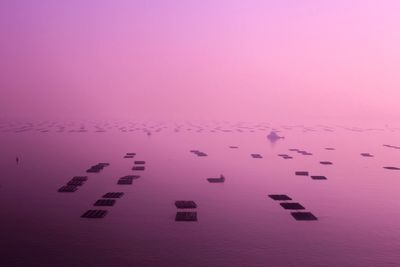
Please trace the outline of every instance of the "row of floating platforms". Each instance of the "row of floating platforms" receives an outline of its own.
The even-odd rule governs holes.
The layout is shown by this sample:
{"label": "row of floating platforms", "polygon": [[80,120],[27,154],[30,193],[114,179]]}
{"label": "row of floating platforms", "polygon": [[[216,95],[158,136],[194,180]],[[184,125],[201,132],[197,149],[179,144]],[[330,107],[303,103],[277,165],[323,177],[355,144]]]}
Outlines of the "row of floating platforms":
{"label": "row of floating platforms", "polygon": [[144,171],[145,169],[145,163],[147,162],[138,160],[136,161],[134,161],[134,167],[133,165],[132,170],[137,171]]}
{"label": "row of floating platforms", "polygon": [[76,176],[71,179],[71,180],[67,182],[67,184],[58,189],[58,192],[63,192],[63,193],[67,192],[71,193],[76,191],[77,189],[78,191],[78,187],[83,185],[88,179],[88,177],[86,176]]}
{"label": "row of floating platforms", "polygon": [[[311,179],[316,180],[327,180],[326,176],[318,175],[310,175]],[[309,172],[307,171],[296,171],[295,174],[297,176],[309,176]]]}
{"label": "row of floating platforms", "polygon": [[[294,219],[298,221],[313,221],[318,220],[318,218],[310,212],[304,211],[305,207],[299,203],[297,202],[292,202],[292,198],[284,194],[270,194],[269,197],[275,201],[279,201],[281,203],[279,203],[282,208],[286,210],[295,210],[297,211],[292,211],[291,214]],[[301,210],[303,211],[298,211]]]}
{"label": "row of floating platforms", "polygon": [[[100,199],[96,200],[93,206],[98,207],[111,207],[115,205],[117,199],[121,198],[125,194],[122,192],[109,192],[105,194]],[[107,215],[108,211],[101,209],[90,209],[80,216],[83,218],[103,218]],[[138,175],[126,175],[118,179],[117,184],[120,185],[132,185],[133,181],[141,177]],[[141,160],[134,161],[135,166],[131,170],[137,170],[144,171],[146,167],[144,166],[146,162]],[[134,158],[136,155],[136,153],[126,153],[124,158]],[[100,164],[90,167],[95,169],[107,166],[109,165]]]}
{"label": "row of floating platforms", "polygon": [[[75,176],[69,181],[65,185],[58,189],[58,192],[64,192],[62,193],[69,192],[76,192],[79,186],[83,186],[86,181],[88,180],[88,176]],[[106,167],[110,165],[109,163],[99,163],[97,164],[92,166],[85,172],[90,173],[97,173],[99,172]]]}
{"label": "row of floating platforms", "polygon": [[[99,199],[92,205],[94,206],[98,206],[102,207],[107,206],[114,206],[116,202],[116,198],[117,199],[121,198],[124,194],[123,192],[109,192],[105,194],[104,194],[101,199]],[[92,218],[90,219],[97,218],[103,218],[107,215],[108,211],[107,210],[95,209],[90,209],[80,216],[83,218]]]}

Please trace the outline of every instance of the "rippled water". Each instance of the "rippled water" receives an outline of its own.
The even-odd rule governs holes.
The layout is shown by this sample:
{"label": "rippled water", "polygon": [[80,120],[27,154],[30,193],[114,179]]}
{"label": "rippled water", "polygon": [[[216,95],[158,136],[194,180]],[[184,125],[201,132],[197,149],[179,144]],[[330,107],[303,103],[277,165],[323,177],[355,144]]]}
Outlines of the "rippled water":
{"label": "rippled water", "polygon": [[[147,135],[141,131],[72,132],[3,130],[0,134],[1,140],[0,184],[1,216],[1,266],[364,266],[400,266],[400,171],[383,169],[387,166],[400,167],[400,150],[382,145],[400,145],[400,131],[387,129],[360,130],[337,127],[309,130],[303,127],[278,127],[285,138],[272,143],[265,138],[269,131],[199,131],[187,130],[185,125],[179,133],[169,129]],[[318,217],[318,221],[297,221],[267,194],[286,194]],[[124,196],[116,201],[115,206],[106,208],[109,212],[104,219],[85,219],[80,217],[86,210],[94,208],[92,204],[104,194],[113,191],[125,192]],[[175,200],[194,200],[197,204],[198,222],[175,222]],[[58,189],[74,176],[87,175],[89,180],[74,193],[58,193]],[[129,185],[117,185],[118,178],[140,172],[141,177]],[[99,173],[86,174],[86,169],[99,162],[109,162],[109,166]],[[313,180],[308,176],[296,176],[295,171],[307,171],[312,175],[325,175],[328,180]],[[142,172],[131,170],[134,160],[146,160],[146,170]],[[226,176],[225,184],[209,184],[205,178]],[[207,153],[208,157],[198,157],[189,151],[195,149]],[[307,156],[288,150],[293,147],[313,154]],[[128,151],[138,153],[133,160],[122,158]],[[278,154],[290,154],[294,159],[282,159]],[[254,153],[262,154],[263,158],[257,159],[250,157]],[[334,165],[321,165],[319,161],[331,161]],[[364,152],[371,153],[375,157],[361,157]],[[20,164],[15,163],[15,156],[20,156]],[[228,146],[239,146],[235,150]],[[336,150],[325,150],[329,146]]]}

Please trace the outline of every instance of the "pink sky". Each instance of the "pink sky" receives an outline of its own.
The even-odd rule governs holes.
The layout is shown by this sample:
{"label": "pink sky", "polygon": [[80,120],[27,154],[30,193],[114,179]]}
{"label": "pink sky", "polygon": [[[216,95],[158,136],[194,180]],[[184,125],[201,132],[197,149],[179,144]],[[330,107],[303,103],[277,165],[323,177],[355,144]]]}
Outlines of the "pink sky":
{"label": "pink sky", "polygon": [[347,0],[341,1],[244,1],[240,0],[164,1],[85,1],[79,0],[59,1],[45,0],[29,1],[7,0],[0,2],[0,72],[0,116],[124,118],[141,119],[200,119],[263,120],[278,119],[302,122],[307,119],[332,119],[377,120],[387,123],[400,120],[400,70],[400,1]]}

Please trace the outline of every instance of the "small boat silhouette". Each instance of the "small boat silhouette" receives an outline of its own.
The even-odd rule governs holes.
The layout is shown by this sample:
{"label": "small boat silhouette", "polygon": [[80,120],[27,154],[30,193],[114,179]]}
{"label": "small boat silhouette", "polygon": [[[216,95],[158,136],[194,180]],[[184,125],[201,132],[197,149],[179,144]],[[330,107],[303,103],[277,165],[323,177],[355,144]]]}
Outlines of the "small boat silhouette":
{"label": "small boat silhouette", "polygon": [[276,141],[276,140],[284,138],[284,137],[279,136],[275,131],[271,131],[267,136],[267,138],[271,141]]}

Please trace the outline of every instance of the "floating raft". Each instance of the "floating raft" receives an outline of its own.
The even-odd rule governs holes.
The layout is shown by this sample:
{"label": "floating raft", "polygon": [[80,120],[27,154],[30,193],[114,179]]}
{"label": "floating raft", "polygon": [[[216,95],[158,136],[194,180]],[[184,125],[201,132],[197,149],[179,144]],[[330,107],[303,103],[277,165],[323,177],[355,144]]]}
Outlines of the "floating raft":
{"label": "floating raft", "polygon": [[145,166],[135,166],[131,169],[133,170],[140,171],[144,171],[145,170]]}
{"label": "floating raft", "polygon": [[306,171],[297,171],[296,170],[295,175],[300,176],[307,176],[310,174]]}
{"label": "floating raft", "polygon": [[58,189],[58,192],[75,192],[77,190],[77,186],[71,185],[65,185]]}
{"label": "floating raft", "polygon": [[392,167],[388,166],[390,167],[382,167],[389,170],[400,170],[400,168],[396,167]]}
{"label": "floating raft", "polygon": [[104,218],[106,216],[107,212],[107,210],[89,210],[87,211],[80,217],[85,218]]}
{"label": "floating raft", "polygon": [[209,156],[207,154],[198,150],[190,150],[190,152],[195,154],[200,157],[202,157]]}
{"label": "floating raft", "polygon": [[128,176],[121,177],[118,181],[117,183],[123,185],[127,185],[132,184],[132,183],[134,179],[137,179],[141,176],[131,175],[126,175]]}
{"label": "floating raft", "polygon": [[329,161],[320,161],[320,164],[325,165],[332,165],[333,163]]}
{"label": "floating raft", "polygon": [[398,146],[384,144],[383,146],[396,149],[400,149],[400,147]]}
{"label": "floating raft", "polygon": [[175,221],[197,221],[197,212],[177,212],[176,214]]}
{"label": "floating raft", "polygon": [[229,148],[234,149],[240,148],[237,146],[229,146]]}
{"label": "floating raft", "polygon": [[74,180],[70,180],[67,184],[67,185],[74,186],[81,186],[85,183],[84,181]]}
{"label": "floating raft", "polygon": [[283,157],[283,159],[293,159],[293,157],[289,156],[285,156],[287,157]]}
{"label": "floating raft", "polygon": [[95,165],[94,165],[85,172],[92,173],[97,173],[101,171],[104,167],[109,166],[109,163],[99,163]]}
{"label": "floating raft", "polygon": [[283,202],[285,203],[280,203],[280,204],[284,209],[293,210],[303,210],[305,209],[301,204],[293,202],[287,203],[289,202]]}
{"label": "floating raft", "polygon": [[284,159],[292,159],[293,157],[289,155],[285,154],[278,154],[278,156],[283,158]]}
{"label": "floating raft", "polygon": [[125,194],[122,192],[109,192],[105,194],[101,197],[106,198],[120,198]]}
{"label": "floating raft", "polygon": [[185,201],[181,200],[179,201],[175,201],[175,206],[179,209],[192,209],[197,208],[197,204],[193,201]]}
{"label": "floating raft", "polygon": [[134,161],[134,164],[141,165],[145,164],[145,161]]}
{"label": "floating raft", "polygon": [[324,176],[311,176],[312,179],[317,180],[326,180],[328,179]]}
{"label": "floating raft", "polygon": [[207,178],[207,181],[211,183],[224,183],[225,179],[221,178]]}
{"label": "floating raft", "polygon": [[88,177],[86,176],[76,176],[72,178],[71,181],[73,180],[74,181],[87,181],[88,179]]}
{"label": "floating raft", "polygon": [[374,156],[369,153],[361,153],[360,155],[364,157],[372,157]]}
{"label": "floating raft", "polygon": [[303,155],[314,155],[312,153],[305,151],[299,151],[297,152]]}
{"label": "floating raft", "polygon": [[294,149],[289,149],[289,151],[297,152],[298,153],[304,155],[313,155],[313,154],[304,150],[297,149],[293,148]]}
{"label": "floating raft", "polygon": [[251,154],[251,157],[259,159],[264,158],[259,154]]}
{"label": "floating raft", "polygon": [[121,179],[119,180],[118,180],[117,184],[122,185],[129,185],[133,183],[133,181],[131,180],[125,179]]}
{"label": "floating raft", "polygon": [[332,150],[330,151],[335,150],[335,148],[327,147],[329,148],[325,148],[325,150]]}
{"label": "floating raft", "polygon": [[317,220],[319,219],[310,212],[291,212],[291,214],[296,220],[301,221],[310,221]]}
{"label": "floating raft", "polygon": [[101,199],[97,200],[94,204],[94,206],[114,206],[114,205],[116,201],[117,200],[111,199]]}
{"label": "floating raft", "polygon": [[207,178],[207,181],[211,183],[223,183],[225,182],[225,178],[222,174],[219,178]]}
{"label": "floating raft", "polygon": [[271,197],[270,198],[276,201],[288,201],[293,199],[288,196],[283,194],[271,194],[267,196]]}
{"label": "floating raft", "polygon": [[124,158],[134,158],[134,156],[130,155],[125,155]]}

